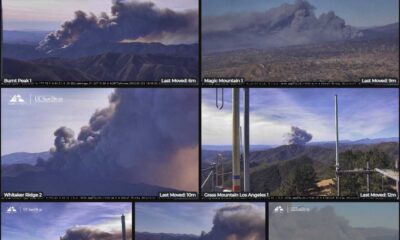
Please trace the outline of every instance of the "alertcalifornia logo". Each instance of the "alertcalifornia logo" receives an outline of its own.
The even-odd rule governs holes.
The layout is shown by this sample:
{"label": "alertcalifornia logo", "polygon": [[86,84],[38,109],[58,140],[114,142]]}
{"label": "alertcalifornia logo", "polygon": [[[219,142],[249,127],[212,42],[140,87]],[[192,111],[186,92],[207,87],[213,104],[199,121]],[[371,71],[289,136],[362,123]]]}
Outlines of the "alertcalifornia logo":
{"label": "alertcalifornia logo", "polygon": [[13,105],[16,104],[25,104],[26,102],[22,97],[20,94],[15,94],[17,95],[13,95],[9,101],[9,104]]}
{"label": "alertcalifornia logo", "polygon": [[15,94],[10,97],[10,98],[8,102],[9,105],[17,105],[36,104],[50,104],[55,103],[55,104],[64,102],[64,98],[62,97],[55,96],[49,95],[35,95],[23,96],[20,94]]}

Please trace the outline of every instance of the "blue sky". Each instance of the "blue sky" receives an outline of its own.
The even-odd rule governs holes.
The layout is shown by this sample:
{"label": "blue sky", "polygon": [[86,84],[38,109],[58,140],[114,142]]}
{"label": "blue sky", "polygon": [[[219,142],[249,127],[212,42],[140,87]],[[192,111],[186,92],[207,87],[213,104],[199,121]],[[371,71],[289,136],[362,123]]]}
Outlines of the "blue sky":
{"label": "blue sky", "polygon": [[[319,209],[328,206],[330,206],[334,208],[337,215],[345,217],[349,222],[352,227],[381,227],[399,230],[399,203],[363,203],[359,202],[355,203],[323,203],[299,202],[297,203],[292,203],[292,206],[301,206],[312,209],[317,208]],[[284,205],[286,203],[281,203]]]}
{"label": "blue sky", "polygon": [[[312,141],[331,141],[335,140],[334,115],[334,95],[338,94],[339,104],[339,131],[341,140],[357,140],[365,138],[377,138],[398,137],[399,127],[399,90],[393,88],[367,89],[345,88],[339,89],[329,88],[300,89],[280,88],[260,89],[250,89],[250,144],[280,145],[285,144],[285,134],[289,132],[291,126],[300,127],[313,135]],[[202,89],[202,145],[222,145],[231,144],[231,128],[232,124],[231,103],[231,89],[225,89],[225,106],[222,111],[215,108],[215,89]]]}
{"label": "blue sky", "polygon": [[[43,89],[45,88],[29,89],[1,89],[1,114],[2,118],[1,125],[1,145],[2,155],[15,152],[38,152],[47,151],[53,146],[54,140],[54,131],[62,126],[66,126],[74,130],[76,136],[79,132],[81,127],[88,124],[90,118],[96,109],[101,109],[108,106],[108,98],[114,89]],[[64,99],[62,103],[41,103],[29,102],[36,96],[51,96]],[[9,104],[10,99],[18,93],[27,103],[14,105]]]}
{"label": "blue sky", "polygon": [[[137,203],[135,206],[135,224],[137,232],[165,233],[186,234],[191,234],[200,235],[202,231],[210,232],[212,225],[212,221],[216,210],[224,206],[231,204],[238,204],[236,203],[224,203],[208,202],[206,203]],[[244,203],[247,204],[251,204],[257,208],[262,216],[265,216],[265,203]]]}
{"label": "blue sky", "polygon": [[[63,203],[2,203],[2,209],[1,218],[2,225],[1,238],[9,240],[30,239],[30,240],[57,239],[64,235],[66,230],[73,227],[83,226],[109,232],[112,231],[119,231],[121,228],[120,218],[122,214],[126,214],[126,226],[132,226],[132,203]],[[12,214],[6,213],[6,210],[13,205],[17,212]],[[40,210],[35,212],[34,210]]]}
{"label": "blue sky", "polygon": [[[58,29],[63,21],[72,19],[76,10],[82,10],[86,12],[92,12],[99,15],[102,12],[110,13],[111,10],[112,0],[40,0],[2,0],[3,10],[4,30],[39,30],[50,31]],[[161,8],[169,8],[178,11],[184,11],[190,9],[198,9],[198,4],[197,0],[153,0],[151,1]],[[138,0],[142,2],[145,0]]]}
{"label": "blue sky", "polygon": [[[390,23],[398,22],[399,10],[398,0],[333,0],[308,0],[312,5],[316,7],[316,15],[333,10],[339,16],[345,19],[348,24],[355,26],[373,26],[382,25]],[[295,0],[214,0],[202,0],[202,15],[205,16],[213,15],[213,16],[231,12],[236,13],[240,13],[254,11],[264,11],[271,8],[280,6],[284,3],[293,3]]]}

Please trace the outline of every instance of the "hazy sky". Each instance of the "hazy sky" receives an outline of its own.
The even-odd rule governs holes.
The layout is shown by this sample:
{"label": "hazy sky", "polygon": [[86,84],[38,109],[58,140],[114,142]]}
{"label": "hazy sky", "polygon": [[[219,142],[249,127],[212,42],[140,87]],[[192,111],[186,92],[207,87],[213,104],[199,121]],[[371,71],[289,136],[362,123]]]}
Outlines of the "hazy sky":
{"label": "hazy sky", "polygon": [[[308,0],[312,5],[316,7],[316,13],[318,16],[322,13],[333,10],[337,15],[346,20],[347,24],[355,26],[373,26],[382,25],[390,23],[398,22],[399,10],[398,0],[316,0]],[[215,15],[219,15],[230,12],[239,13],[253,11],[264,11],[271,8],[277,7],[285,3],[293,3],[294,0],[244,0],[202,0],[202,16]]]}
{"label": "hazy sky", "polygon": [[[224,203],[209,202],[205,203],[137,203],[135,206],[135,224],[137,232],[164,233],[191,234],[200,235],[202,231],[210,232],[212,225],[212,221],[216,210],[224,206],[231,204],[238,204],[236,203]],[[250,203],[258,209],[261,214],[265,215],[265,203]]]}
{"label": "hazy sky", "polygon": [[[87,12],[92,12],[97,15],[103,12],[110,13],[111,11],[112,0],[32,0],[2,0],[3,10],[4,30],[42,30],[49,31],[58,29],[64,21],[72,19],[75,11],[80,10]],[[198,9],[198,0],[153,0],[151,1],[161,8],[169,8],[178,11],[182,11],[190,9]],[[144,0],[139,0],[139,2],[149,2]]]}
{"label": "hazy sky", "polygon": [[[63,125],[74,130],[76,137],[79,132],[81,127],[88,124],[90,118],[96,109],[101,109],[108,106],[108,98],[114,89],[54,89],[39,89],[1,89],[1,151],[3,155],[15,152],[38,152],[47,151],[54,146],[54,131]],[[43,96],[63,98],[63,103],[41,103],[29,102],[36,96]],[[11,98],[19,93],[26,103],[13,105],[9,103]]]}
{"label": "hazy sky", "polygon": [[[32,240],[53,239],[58,239],[65,234],[66,229],[79,226],[92,227],[104,231],[121,230],[121,222],[120,218],[122,214],[126,214],[126,226],[132,226],[132,207],[131,203],[63,203],[2,203],[2,211],[1,215],[2,219],[1,239],[13,240],[28,239]],[[6,213],[7,209],[12,206],[18,211],[12,214]],[[34,208],[40,210],[40,212],[33,212]],[[30,211],[25,210],[30,208]]]}
{"label": "hazy sky", "polygon": [[[337,215],[345,217],[349,222],[352,227],[381,227],[393,229],[399,229],[399,204],[397,203],[354,203],[323,203],[299,202],[297,203],[292,203],[292,206],[301,206],[312,209],[315,208],[319,209],[325,207],[330,206],[334,208]],[[282,203],[283,205],[286,203]]]}
{"label": "hazy sky", "polygon": [[[398,137],[399,127],[399,89],[357,89],[353,88],[331,89],[323,89],[277,88],[261,89],[250,89],[250,144],[280,145],[285,144],[285,134],[290,131],[291,126],[300,127],[313,135],[312,141],[333,141],[335,137],[334,112],[334,95],[337,94],[339,99],[339,131],[341,140],[357,140],[365,138],[377,138]],[[223,110],[218,110],[215,106],[215,89],[202,89],[202,145],[231,145],[232,122],[231,89],[225,89],[225,106]],[[243,96],[241,96],[242,101],[243,105]]]}

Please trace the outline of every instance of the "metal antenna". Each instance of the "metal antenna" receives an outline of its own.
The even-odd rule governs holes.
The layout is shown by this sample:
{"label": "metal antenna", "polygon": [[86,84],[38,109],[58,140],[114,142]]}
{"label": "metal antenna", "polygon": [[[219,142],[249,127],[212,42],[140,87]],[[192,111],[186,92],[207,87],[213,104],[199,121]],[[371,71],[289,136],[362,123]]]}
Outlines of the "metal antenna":
{"label": "metal antenna", "polygon": [[232,131],[233,135],[232,142],[232,192],[241,192],[241,186],[240,151],[240,97],[240,93],[238,88],[232,88],[232,113],[233,117],[232,126]]}
{"label": "metal antenna", "polygon": [[216,186],[219,186],[219,163],[220,165],[219,161],[219,157],[218,156],[216,161],[215,168],[215,182]]}
{"label": "metal antenna", "polygon": [[125,216],[123,215],[121,216],[122,232],[122,240],[127,240],[126,231],[125,220]]}
{"label": "metal antenna", "polygon": [[243,145],[243,136],[242,127],[241,125],[239,129],[240,147],[240,151],[241,159],[243,158],[243,154],[244,150]]}
{"label": "metal antenna", "polygon": [[367,192],[370,193],[370,169],[369,160],[368,159],[366,164],[367,166],[367,170],[366,168],[367,172]]}
{"label": "metal antenna", "polygon": [[221,106],[219,101],[218,98],[219,98],[218,94],[219,96],[218,92],[218,88],[216,88],[216,105],[217,109],[221,110],[222,108],[223,110],[224,104],[224,90],[225,89],[221,88]]}
{"label": "metal antenna", "polygon": [[250,106],[249,88],[245,88],[244,91],[244,168],[243,166],[244,172],[244,192],[250,192],[250,126],[249,128],[250,123],[249,119],[250,111]]}
{"label": "metal antenna", "polygon": [[335,167],[336,171],[336,178],[337,192],[337,196],[340,196],[340,176],[339,170],[340,172],[339,159],[339,134],[338,115],[338,97],[339,96],[335,95],[335,119],[336,137],[336,150],[335,155],[336,163]]}
{"label": "metal antenna", "polygon": [[336,138],[336,163],[335,167],[337,190],[337,196],[341,196],[340,187],[340,176],[347,174],[366,174],[367,192],[370,193],[371,189],[371,182],[370,175],[376,173],[381,174],[382,176],[381,185],[382,183],[382,192],[384,189],[384,178],[388,178],[392,179],[396,181],[397,195],[398,200],[399,198],[399,181],[398,162],[396,162],[396,170],[389,169],[371,168],[370,164],[369,159],[366,159],[366,168],[344,169],[340,169],[339,162],[339,135],[338,112],[338,97],[339,96],[335,95],[335,116]]}

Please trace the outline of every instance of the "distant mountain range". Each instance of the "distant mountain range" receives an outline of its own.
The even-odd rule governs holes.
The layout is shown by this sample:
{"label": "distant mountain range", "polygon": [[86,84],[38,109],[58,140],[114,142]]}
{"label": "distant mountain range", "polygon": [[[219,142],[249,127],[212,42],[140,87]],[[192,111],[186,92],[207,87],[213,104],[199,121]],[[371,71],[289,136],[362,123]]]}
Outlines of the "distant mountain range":
{"label": "distant mountain range", "polygon": [[[371,139],[367,138],[356,140],[340,140],[340,144],[351,144],[355,145],[360,144],[374,144],[386,142],[399,142],[399,138],[395,137],[391,137],[389,138],[381,138]],[[232,150],[232,146],[230,145],[202,145],[202,150],[217,151],[230,151]],[[256,151],[265,150],[277,147],[280,145],[251,145],[250,147],[250,151]],[[306,144],[308,145],[330,145],[335,144],[335,141],[321,141],[319,142],[310,142]]]}
{"label": "distant mountain range", "polygon": [[29,78],[35,81],[158,81],[162,78],[198,78],[198,44],[189,44],[167,45],[159,43],[140,43],[97,42],[96,44],[88,45],[77,44],[47,52],[42,51],[37,49],[39,38],[46,34],[43,32],[23,32],[7,31],[4,35],[5,39],[3,46],[3,78]]}
{"label": "distant mountain range", "polygon": [[[315,161],[330,165],[335,160],[335,144],[326,144],[314,145],[310,144],[304,145],[284,145],[269,149],[250,152],[250,165],[258,165],[262,163],[267,163],[269,164],[298,158],[305,155]],[[339,150],[341,152],[348,150],[355,150],[366,151],[375,148],[377,148],[385,152],[393,162],[399,158],[399,143],[394,141],[392,142],[384,142],[365,144],[341,144]],[[202,167],[208,167],[209,164],[216,161],[218,157],[218,154],[222,154],[226,162],[230,161],[232,157],[231,150],[226,151],[202,150]]]}
{"label": "distant mountain range", "polygon": [[[232,150],[232,146],[230,145],[202,145],[202,150],[219,151],[230,151]],[[250,147],[250,151],[254,151],[263,150],[269,149],[274,147],[276,146],[270,145],[251,145]]]}
{"label": "distant mountain range", "polygon": [[18,153],[13,153],[1,156],[1,165],[21,164],[25,164],[34,165],[36,164],[38,158],[42,158],[42,159],[46,160],[51,156],[49,152],[32,153],[22,152],[16,152]]}
{"label": "distant mountain range", "polygon": [[38,45],[40,41],[42,41],[49,32],[47,31],[16,31],[4,30],[3,33],[3,43],[27,44],[30,45]]}
{"label": "distant mountain range", "polygon": [[364,236],[365,238],[365,240],[395,240],[399,239],[399,230],[390,229],[379,227],[380,228],[375,227],[377,228],[354,228],[354,230],[358,232]]}
{"label": "distant mountain range", "polygon": [[[356,140],[340,140],[340,144],[350,144],[354,145],[361,144],[375,144],[387,142],[399,142],[399,138],[397,137],[391,137],[389,138],[381,138],[371,139],[367,138]],[[307,144],[309,145],[326,145],[335,144],[335,141],[325,141],[323,142],[311,142]]]}
{"label": "distant mountain range", "polygon": [[89,46],[75,45],[65,48],[58,49],[47,53],[36,49],[37,45],[32,43],[28,44],[23,44],[14,42],[6,43],[3,46],[3,57],[21,60],[28,60],[46,58],[61,58],[76,59],[84,57],[100,55],[106,53],[117,53],[141,55],[147,54],[160,55],[165,55],[178,57],[197,58],[198,56],[198,44],[165,45],[160,43],[120,43],[102,42]]}
{"label": "distant mountain range", "polygon": [[160,233],[156,233],[140,232],[136,232],[135,235],[135,239],[138,240],[199,240],[200,237],[198,236],[186,234],[180,234]]}
{"label": "distant mountain range", "polygon": [[362,34],[363,38],[368,39],[387,38],[392,38],[394,37],[399,38],[399,22],[395,23],[394,23],[382,26],[372,27],[360,30]]}
{"label": "distant mountain range", "polygon": [[[49,152],[32,153],[22,152],[18,152],[1,156],[1,165],[20,164],[24,164],[35,165],[38,158],[47,159],[51,156]],[[230,156],[232,150],[231,145],[202,145],[202,156],[203,160],[207,160],[211,157],[213,158],[219,153],[223,153],[225,157]],[[399,142],[399,138],[393,137],[391,138],[383,138],[371,139],[367,138],[353,141],[347,140],[340,141],[340,147],[344,149],[350,148],[345,145],[374,145],[382,143],[393,142]],[[264,152],[264,150],[269,150],[268,153],[276,152],[280,152],[279,148],[280,149],[284,149],[291,145],[276,146],[272,145],[251,145],[250,148],[251,152],[258,152],[256,153]],[[300,150],[303,151],[308,148],[312,149],[310,148],[317,146],[330,148],[334,147],[335,143],[334,141],[327,141],[323,142],[311,142],[304,146],[299,145],[295,145],[297,150],[296,151]],[[354,146],[357,148],[362,148],[362,146]]]}

